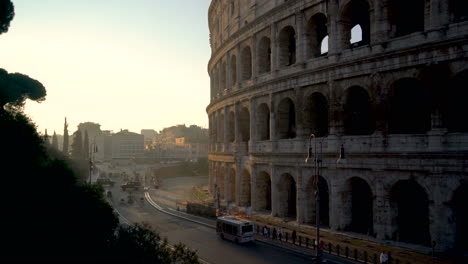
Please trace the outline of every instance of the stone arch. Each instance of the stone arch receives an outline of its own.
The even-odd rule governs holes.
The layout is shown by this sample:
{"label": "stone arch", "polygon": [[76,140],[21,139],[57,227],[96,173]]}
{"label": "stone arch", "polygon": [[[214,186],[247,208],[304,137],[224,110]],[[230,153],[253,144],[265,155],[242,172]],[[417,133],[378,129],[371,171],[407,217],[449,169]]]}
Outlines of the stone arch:
{"label": "stone arch", "polygon": [[236,200],[236,172],[234,168],[230,168],[229,173],[229,200],[235,202]]}
{"label": "stone arch", "polygon": [[294,28],[291,26],[286,26],[280,31],[279,36],[279,65],[283,67],[292,65],[296,63],[296,34]]}
{"label": "stone arch", "polygon": [[328,35],[327,21],[327,17],[322,13],[317,13],[311,17],[307,23],[305,30],[305,34],[306,50],[307,58],[313,58],[322,55],[322,44],[324,40]]}
{"label": "stone arch", "polygon": [[243,48],[241,55],[241,66],[242,80],[247,80],[251,79],[252,75],[252,59],[251,50],[249,46],[247,46]]}
{"label": "stone arch", "polygon": [[452,210],[455,227],[454,249],[458,252],[465,254],[468,253],[468,240],[466,239],[468,236],[468,184],[465,183],[457,188],[454,192],[451,200],[449,204]]}
{"label": "stone arch", "polygon": [[220,89],[222,93],[226,88],[227,90],[227,85],[226,81],[227,77],[226,64],[224,60],[221,65],[220,82]]}
{"label": "stone arch", "polygon": [[277,185],[279,206],[278,211],[280,217],[289,217],[296,218],[296,209],[297,191],[296,182],[293,176],[292,177],[289,173],[285,173],[281,175],[281,176]]}
{"label": "stone arch", "polygon": [[235,138],[235,115],[233,111],[231,111],[227,114],[226,119],[227,117],[227,125],[225,133],[226,133],[227,142],[231,143],[234,142]]}
{"label": "stone arch", "polygon": [[264,37],[259,41],[258,48],[258,69],[260,74],[270,72],[271,68],[271,42],[269,38],[268,37]]}
{"label": "stone arch", "polygon": [[262,141],[265,140],[269,140],[270,138],[270,110],[267,104],[263,103],[258,106],[257,114],[257,118],[256,129],[258,138],[257,139]]}
{"label": "stone arch", "polygon": [[278,133],[279,139],[287,139],[296,137],[296,119],[295,106],[293,102],[290,98],[285,98],[280,101],[278,106],[277,123]]}
{"label": "stone arch", "polygon": [[250,115],[249,110],[247,107],[243,107],[240,112],[239,117],[239,128],[240,138],[240,142],[248,142],[250,139]]}
{"label": "stone arch", "polygon": [[272,207],[272,203],[271,200],[272,196],[271,189],[271,178],[269,174],[263,171],[257,175],[256,182],[255,200],[256,202],[256,210],[271,211]]}
{"label": "stone arch", "polygon": [[431,242],[429,228],[429,200],[425,189],[414,180],[410,179],[411,180],[401,180],[395,183],[390,190],[390,203],[392,214],[392,225],[396,227],[392,235],[393,240],[429,246]]}
{"label": "stone arch", "polygon": [[468,20],[468,2],[465,0],[450,0],[449,5],[450,3],[450,12],[452,16],[452,17],[451,21],[457,23],[455,22],[460,22]]}
{"label": "stone arch", "polygon": [[468,104],[465,102],[468,97],[468,70],[466,70],[452,77],[447,88],[446,102],[444,105],[444,122],[449,132],[468,132],[468,115],[465,113],[468,113]]}
{"label": "stone arch", "polygon": [[[318,184],[320,200],[320,225],[329,226],[329,210],[330,200],[328,183],[326,179],[319,175],[318,180],[319,178]],[[305,189],[306,195],[306,203],[305,201],[306,211],[305,222],[316,225],[316,198],[315,194],[316,192],[316,188],[314,180],[315,178],[312,176],[308,182]]]}
{"label": "stone arch", "polygon": [[374,128],[371,116],[371,107],[370,98],[368,92],[363,88],[359,86],[355,86],[348,88],[345,94],[344,111],[344,128],[345,134],[352,135],[364,135],[371,134]]}
{"label": "stone arch", "polygon": [[246,169],[244,169],[241,175],[241,186],[240,201],[240,205],[243,206],[250,206],[251,204],[251,179],[250,172]]}
{"label": "stone arch", "polygon": [[341,46],[345,48],[349,47],[351,39],[351,29],[355,27],[356,25],[360,25],[362,32],[362,39],[359,43],[354,43],[353,46],[364,45],[370,43],[370,10],[369,3],[364,0],[350,0],[347,4],[343,6],[341,13],[341,19],[340,32],[342,41]]}
{"label": "stone arch", "polygon": [[345,188],[342,196],[344,209],[343,214],[349,217],[347,225],[345,229],[353,232],[360,233],[372,236],[374,235],[373,228],[373,204],[374,196],[371,188],[367,181],[359,177],[352,177],[346,181]]}
{"label": "stone arch", "polygon": [[409,34],[415,32],[424,30],[424,22],[425,4],[426,0],[414,0],[410,1],[398,0],[390,0],[387,6],[388,16],[388,20],[391,25],[395,28],[395,36],[401,36]]}
{"label": "stone arch", "polygon": [[399,133],[403,134],[408,133],[425,133],[431,128],[431,115],[430,98],[428,90],[417,80],[413,78],[404,78],[398,80],[393,83],[391,88],[392,94],[390,101],[389,127],[390,133]]}
{"label": "stone arch", "polygon": [[231,85],[234,86],[237,82],[237,66],[236,55],[233,55],[231,56],[230,67]]}
{"label": "stone arch", "polygon": [[304,128],[308,130],[309,134],[312,133],[318,137],[327,136],[329,127],[328,126],[328,104],[327,100],[324,95],[319,92],[314,92],[308,97],[305,106],[305,113],[304,118],[305,116]]}

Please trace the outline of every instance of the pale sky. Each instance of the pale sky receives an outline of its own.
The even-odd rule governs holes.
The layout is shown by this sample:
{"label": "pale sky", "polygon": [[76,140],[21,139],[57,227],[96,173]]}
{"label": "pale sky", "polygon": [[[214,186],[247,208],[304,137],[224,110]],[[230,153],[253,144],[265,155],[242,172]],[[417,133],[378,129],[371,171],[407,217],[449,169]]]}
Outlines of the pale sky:
{"label": "pale sky", "polygon": [[179,124],[207,126],[208,120],[205,109],[209,102],[209,77],[207,71],[207,64],[210,57],[209,34],[207,18],[208,7],[211,0],[73,0],[13,0],[16,14],[7,33],[0,35],[0,67],[11,73],[20,72],[40,81],[47,89],[46,101],[39,103],[28,101],[25,111],[33,120],[42,133],[46,127],[51,135],[54,130],[59,134],[63,134],[63,122],[66,115],[69,125],[69,132],[75,131],[78,123],[89,121],[101,124],[101,129],[118,131],[122,128],[139,133],[141,129],[154,129],[158,131],[165,127]]}

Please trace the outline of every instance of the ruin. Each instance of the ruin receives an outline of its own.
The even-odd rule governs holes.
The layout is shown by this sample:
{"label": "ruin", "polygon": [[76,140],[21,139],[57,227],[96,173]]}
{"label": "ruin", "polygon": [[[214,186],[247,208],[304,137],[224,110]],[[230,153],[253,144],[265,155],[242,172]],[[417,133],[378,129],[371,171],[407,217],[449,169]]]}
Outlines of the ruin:
{"label": "ruin", "polygon": [[[224,201],[230,201],[239,206],[251,206],[254,211],[315,226],[314,164],[304,162],[307,155],[310,133],[315,135],[313,142],[322,158],[318,187],[320,191],[320,224],[328,229],[358,234],[376,242],[408,247],[429,248],[435,242],[437,251],[468,253],[468,219],[468,102],[468,2],[463,0],[288,0],[213,0],[209,8],[210,41],[212,52],[208,67],[211,83],[210,103],[207,107],[209,122],[209,183],[211,192],[218,186]],[[342,146],[346,156],[337,159]]]}

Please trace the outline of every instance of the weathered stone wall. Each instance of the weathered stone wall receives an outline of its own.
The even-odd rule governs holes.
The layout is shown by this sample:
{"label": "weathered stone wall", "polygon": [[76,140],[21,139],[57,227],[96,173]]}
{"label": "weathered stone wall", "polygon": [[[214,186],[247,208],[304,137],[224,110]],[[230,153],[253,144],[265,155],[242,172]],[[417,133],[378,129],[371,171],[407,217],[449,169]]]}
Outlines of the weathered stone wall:
{"label": "weathered stone wall", "polygon": [[[404,246],[429,246],[435,241],[437,250],[468,251],[459,241],[461,236],[467,235],[466,213],[466,196],[455,195],[456,191],[466,187],[468,178],[468,109],[462,98],[467,98],[468,68],[468,7],[462,1],[419,0],[403,5],[397,0],[295,1],[225,1],[213,0],[209,10],[210,39],[212,55],[207,68],[211,78],[210,103],[207,108],[210,126],[210,191],[214,192],[213,186],[221,184],[222,197],[241,206],[251,205],[255,211],[266,211],[275,216],[315,225],[316,205],[314,193],[318,186],[321,196],[321,223],[332,229],[362,234],[375,241]],[[314,156],[305,164],[310,142],[314,153],[320,154],[320,171],[316,170]],[[362,41],[349,43],[354,25],[360,25]],[[408,23],[408,9],[414,14]],[[342,148],[345,156],[337,159]],[[322,177],[316,182],[317,174]]]}

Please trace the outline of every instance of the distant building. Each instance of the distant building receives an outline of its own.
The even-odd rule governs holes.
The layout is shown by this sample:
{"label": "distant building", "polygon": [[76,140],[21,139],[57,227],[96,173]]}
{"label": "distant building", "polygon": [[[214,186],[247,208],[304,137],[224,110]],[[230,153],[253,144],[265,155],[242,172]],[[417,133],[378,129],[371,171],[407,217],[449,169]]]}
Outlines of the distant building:
{"label": "distant building", "polygon": [[110,130],[103,130],[99,136],[98,134],[95,138],[96,145],[97,147],[97,151],[94,156],[96,160],[100,160],[102,161],[107,160],[111,160],[112,158],[112,131]]}
{"label": "distant building", "polygon": [[112,135],[112,159],[130,159],[139,158],[143,157],[144,151],[144,136],[140,134],[134,133],[127,130],[121,130],[121,131]]}

